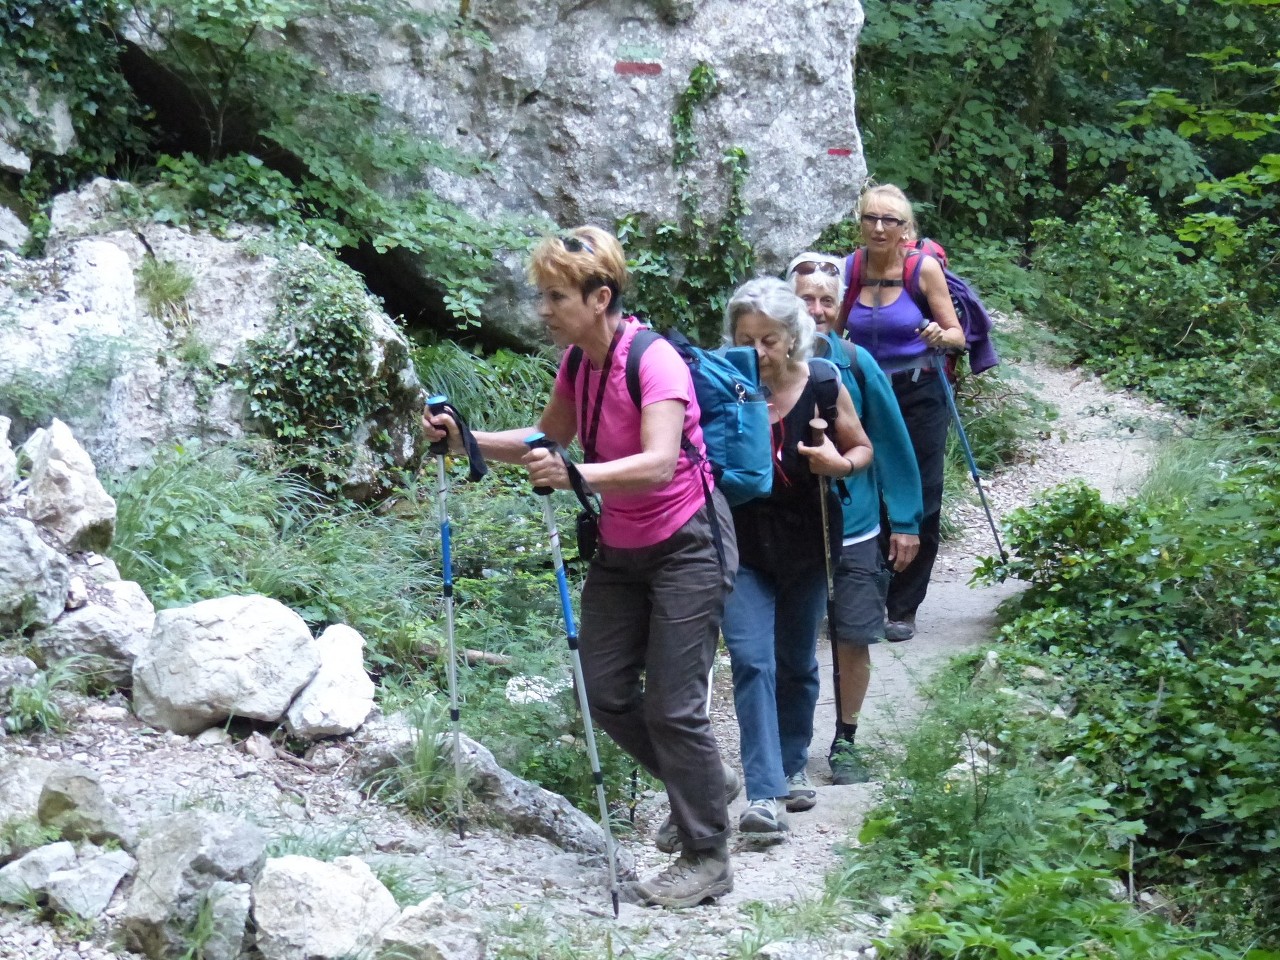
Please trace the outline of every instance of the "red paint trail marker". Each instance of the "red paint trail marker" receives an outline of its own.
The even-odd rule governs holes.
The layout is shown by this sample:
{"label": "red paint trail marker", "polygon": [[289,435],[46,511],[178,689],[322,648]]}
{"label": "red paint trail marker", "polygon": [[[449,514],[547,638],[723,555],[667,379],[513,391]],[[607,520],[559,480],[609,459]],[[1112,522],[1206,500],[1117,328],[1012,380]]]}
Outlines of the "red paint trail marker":
{"label": "red paint trail marker", "polygon": [[614,72],[619,75],[626,76],[657,76],[663,71],[660,63],[630,61],[616,61],[614,68]]}
{"label": "red paint trail marker", "polygon": [[840,148],[834,147],[827,150],[828,155],[838,157],[848,157],[852,155],[853,151],[849,148]]}

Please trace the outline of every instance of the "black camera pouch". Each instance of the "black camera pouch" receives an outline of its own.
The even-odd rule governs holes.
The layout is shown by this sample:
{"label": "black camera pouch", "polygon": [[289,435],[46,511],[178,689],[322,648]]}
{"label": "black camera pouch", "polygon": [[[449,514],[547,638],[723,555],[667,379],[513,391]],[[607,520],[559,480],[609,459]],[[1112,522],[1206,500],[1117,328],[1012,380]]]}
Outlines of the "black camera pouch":
{"label": "black camera pouch", "polygon": [[584,562],[590,562],[597,551],[599,534],[598,525],[598,516],[594,510],[584,509],[577,514],[576,525],[576,533],[579,557]]}

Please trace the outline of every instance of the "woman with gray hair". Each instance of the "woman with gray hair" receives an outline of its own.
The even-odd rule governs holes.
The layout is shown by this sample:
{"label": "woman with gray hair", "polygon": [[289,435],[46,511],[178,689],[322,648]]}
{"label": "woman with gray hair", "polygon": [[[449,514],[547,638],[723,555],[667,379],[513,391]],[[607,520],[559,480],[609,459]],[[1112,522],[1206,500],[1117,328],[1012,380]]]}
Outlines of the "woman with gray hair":
{"label": "woman with gray hair", "polygon": [[[772,494],[732,509],[740,551],[737,583],[726,603],[722,629],[730,653],[741,750],[749,804],[740,818],[739,831],[772,841],[785,839],[789,827],[779,809],[780,799],[792,810],[809,809],[817,800],[806,773],[819,682],[816,646],[817,626],[827,602],[820,477],[846,477],[869,468],[873,452],[846,388],[836,379],[836,419],[819,443],[811,444],[810,420],[821,415],[812,369],[829,361],[812,358],[816,327],[805,306],[784,280],[758,277],[735,291],[726,308],[726,341],[756,350],[762,383],[768,388],[774,459]],[[828,543],[840,545],[842,524],[839,498],[828,496]]]}

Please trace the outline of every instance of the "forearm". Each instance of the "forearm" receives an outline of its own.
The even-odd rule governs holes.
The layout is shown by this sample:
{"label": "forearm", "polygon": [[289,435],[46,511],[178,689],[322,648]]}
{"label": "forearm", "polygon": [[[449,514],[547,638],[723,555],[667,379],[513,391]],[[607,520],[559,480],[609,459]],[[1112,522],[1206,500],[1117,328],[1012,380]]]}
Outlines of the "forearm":
{"label": "forearm", "polygon": [[660,451],[643,451],[637,454],[610,461],[578,465],[579,471],[592,490],[600,493],[613,492],[646,492],[665,486],[673,477],[677,460]]}
{"label": "forearm", "polygon": [[529,448],[524,442],[525,438],[537,430],[533,426],[496,432],[474,431],[473,435],[486,459],[515,464],[521,463]]}

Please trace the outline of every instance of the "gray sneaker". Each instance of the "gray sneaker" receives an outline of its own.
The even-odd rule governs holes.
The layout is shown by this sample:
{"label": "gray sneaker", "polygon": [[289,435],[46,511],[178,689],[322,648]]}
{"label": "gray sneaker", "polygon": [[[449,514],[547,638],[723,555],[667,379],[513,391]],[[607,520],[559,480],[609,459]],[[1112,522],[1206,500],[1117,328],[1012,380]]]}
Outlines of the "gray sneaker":
{"label": "gray sneaker", "polygon": [[885,624],[885,638],[890,642],[898,642],[907,641],[913,638],[915,630],[915,619],[914,615],[900,620],[887,620]]}
{"label": "gray sneaker", "polygon": [[707,900],[713,900],[733,890],[733,872],[726,848],[722,846],[715,849],[684,853],[674,863],[654,877],[634,885],[633,893],[644,905],[684,908],[695,906]]}
{"label": "gray sneaker", "polygon": [[788,812],[802,812],[813,808],[817,801],[816,790],[807,773],[807,769],[802,769],[787,779],[790,791],[785,801],[785,807]]}
{"label": "gray sneaker", "polygon": [[[656,832],[654,840],[657,849],[665,853],[676,853],[681,846],[678,830],[669,813]],[[726,763],[722,762],[724,771],[726,804],[730,803],[738,797],[742,789],[742,780],[736,771]]]}
{"label": "gray sneaker", "polygon": [[857,748],[852,741],[837,738],[832,745],[829,757],[833,785],[848,785],[869,782],[870,773]]}
{"label": "gray sneaker", "polygon": [[758,840],[762,835],[772,836],[776,839],[784,839],[789,833],[790,827],[785,818],[780,814],[778,799],[770,797],[751,801],[740,817],[738,830],[743,834],[754,834]]}

